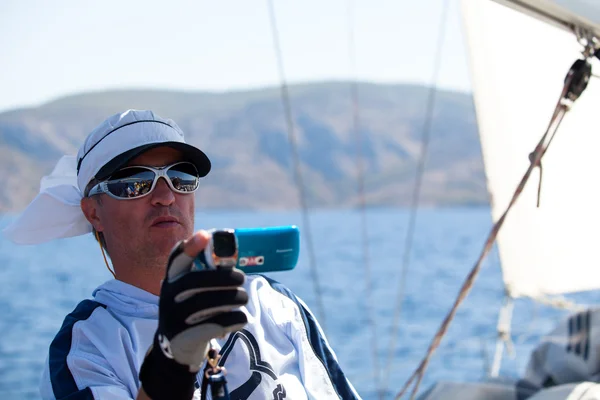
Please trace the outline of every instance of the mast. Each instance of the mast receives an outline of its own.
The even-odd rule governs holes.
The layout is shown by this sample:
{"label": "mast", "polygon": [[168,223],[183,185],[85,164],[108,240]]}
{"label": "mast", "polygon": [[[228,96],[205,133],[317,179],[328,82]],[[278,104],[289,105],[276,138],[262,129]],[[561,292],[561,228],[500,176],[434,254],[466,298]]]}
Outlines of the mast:
{"label": "mast", "polygon": [[588,29],[597,36],[600,36],[600,2],[593,0],[491,0],[511,8],[517,11],[569,32],[573,32],[575,27],[582,27]]}

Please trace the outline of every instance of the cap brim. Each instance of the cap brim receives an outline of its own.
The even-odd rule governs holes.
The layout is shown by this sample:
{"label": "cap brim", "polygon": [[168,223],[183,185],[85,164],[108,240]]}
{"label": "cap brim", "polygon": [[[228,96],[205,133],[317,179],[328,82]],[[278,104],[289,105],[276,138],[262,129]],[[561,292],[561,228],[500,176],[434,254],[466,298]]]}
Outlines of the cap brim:
{"label": "cap brim", "polygon": [[181,151],[185,160],[193,163],[196,167],[200,177],[204,177],[210,172],[211,166],[211,162],[204,152],[197,148],[186,143],[178,142],[162,142],[160,143],[153,143],[140,146],[127,151],[115,157],[103,166],[98,172],[95,177],[99,180],[104,180],[121,168],[127,165],[130,161],[148,150],[159,147],[169,147]]}

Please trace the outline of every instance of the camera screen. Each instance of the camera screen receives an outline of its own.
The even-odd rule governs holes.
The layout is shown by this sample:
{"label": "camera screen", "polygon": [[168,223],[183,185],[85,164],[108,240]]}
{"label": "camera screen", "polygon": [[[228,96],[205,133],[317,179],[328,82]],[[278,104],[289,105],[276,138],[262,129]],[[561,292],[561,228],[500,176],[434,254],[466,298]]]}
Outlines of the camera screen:
{"label": "camera screen", "polygon": [[227,232],[213,232],[213,240],[214,252],[216,256],[221,257],[230,257],[234,255],[236,251],[236,247],[235,238],[234,234]]}

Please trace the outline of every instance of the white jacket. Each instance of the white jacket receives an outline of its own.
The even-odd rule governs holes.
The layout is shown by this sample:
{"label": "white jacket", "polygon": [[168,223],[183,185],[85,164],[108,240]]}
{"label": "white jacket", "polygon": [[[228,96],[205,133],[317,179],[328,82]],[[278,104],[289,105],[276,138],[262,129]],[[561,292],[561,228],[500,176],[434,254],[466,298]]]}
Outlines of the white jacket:
{"label": "white jacket", "polygon": [[[249,296],[249,302],[245,308],[250,320],[244,329],[217,341],[222,357],[220,362],[227,370],[227,384],[232,400],[253,399],[356,399],[360,398],[341,370],[335,356],[317,322],[304,303],[280,283],[259,275],[248,275],[244,286]],[[135,399],[140,385],[138,374],[146,352],[152,342],[158,319],[158,297],[131,285],[111,279],[93,292],[94,300],[84,300],[65,319],[63,325],[51,344],[40,386],[42,399]],[[201,381],[201,372],[197,381],[198,388]]]}

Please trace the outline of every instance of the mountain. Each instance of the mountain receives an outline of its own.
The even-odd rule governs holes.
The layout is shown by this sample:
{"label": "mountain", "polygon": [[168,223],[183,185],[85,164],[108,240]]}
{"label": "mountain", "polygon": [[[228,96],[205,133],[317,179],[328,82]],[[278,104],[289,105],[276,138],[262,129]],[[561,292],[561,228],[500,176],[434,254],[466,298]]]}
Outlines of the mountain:
{"label": "mountain", "polygon": [[[38,192],[40,177],[50,172],[61,154],[75,154],[87,134],[108,116],[127,109],[151,109],[160,116],[173,119],[185,131],[187,141],[203,149],[211,159],[214,169],[202,182],[197,199],[198,207],[208,208],[281,209],[299,207],[298,193],[294,178],[294,164],[278,87],[223,93],[156,90],[114,90],[71,95],[39,106],[0,112],[0,212],[21,211]],[[357,143],[363,160],[367,201],[370,206],[402,206],[410,203],[421,145],[429,87],[413,85],[386,85],[363,83],[358,84],[359,100],[360,144],[354,135],[350,84],[345,81],[294,85],[289,88],[302,175],[310,207],[351,207],[357,205]],[[470,94],[439,90],[431,122],[431,136],[425,167],[421,205],[482,204],[488,201],[473,102]]]}

